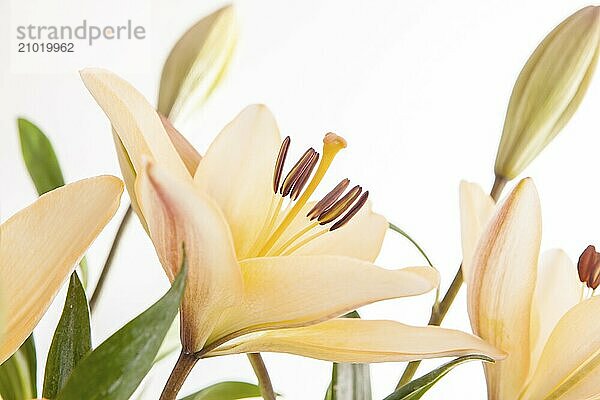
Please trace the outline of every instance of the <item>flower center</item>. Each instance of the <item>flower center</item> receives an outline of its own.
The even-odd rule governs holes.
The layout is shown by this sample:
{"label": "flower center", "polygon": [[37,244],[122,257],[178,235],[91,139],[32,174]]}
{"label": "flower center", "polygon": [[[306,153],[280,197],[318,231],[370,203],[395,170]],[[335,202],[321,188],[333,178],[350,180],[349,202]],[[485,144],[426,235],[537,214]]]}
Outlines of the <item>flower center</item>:
{"label": "flower center", "polygon": [[[325,175],[337,153],[346,146],[346,141],[341,137],[333,133],[327,133],[323,140],[322,158],[312,147],[307,150],[283,178],[283,172],[291,140],[289,136],[283,140],[275,165],[273,179],[273,189],[274,195],[264,223],[249,253],[251,257],[289,255],[319,237],[329,232],[340,228],[350,221],[367,202],[369,191],[363,192],[361,187],[357,185],[344,194],[351,181],[345,179],[319,201],[304,215],[299,216]],[[288,202],[285,208],[283,205],[286,198]]]}

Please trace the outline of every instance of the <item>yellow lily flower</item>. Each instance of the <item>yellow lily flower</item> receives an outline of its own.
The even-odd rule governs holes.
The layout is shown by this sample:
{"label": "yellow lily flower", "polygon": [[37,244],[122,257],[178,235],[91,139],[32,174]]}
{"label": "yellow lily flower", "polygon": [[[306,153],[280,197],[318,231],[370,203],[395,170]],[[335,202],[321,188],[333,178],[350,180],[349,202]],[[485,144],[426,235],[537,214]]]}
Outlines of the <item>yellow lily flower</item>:
{"label": "yellow lily flower", "polygon": [[123,189],[123,184],[119,179],[111,176],[100,176],[72,183],[47,193],[0,225],[0,307],[3,311],[0,327],[0,364],[9,358],[28,337],[43,315],[61,287],[89,246],[116,212]]}
{"label": "yellow lily flower", "polygon": [[588,6],[578,11],[566,19],[544,38],[528,60],[515,83],[510,99],[495,164],[495,173],[498,179],[509,180],[514,178],[552,141],[574,114],[581,102],[589,85],[600,54],[600,6]]}
{"label": "yellow lily flower", "polygon": [[[346,191],[350,181],[344,180],[319,202],[309,201],[337,153],[346,145],[344,139],[332,133],[325,135],[322,154],[308,149],[287,175],[282,174],[291,139],[281,140],[275,119],[264,105],[247,107],[217,136],[202,159],[188,164],[177,151],[156,112],[140,93],[119,77],[105,70],[87,69],[80,73],[85,84],[110,120],[117,136],[117,146],[126,182],[141,221],[146,227],[167,276],[172,280],[180,266],[183,242],[190,270],[181,308],[181,338],[184,352],[200,358],[226,354],[268,351],[286,352],[328,360],[363,362],[399,361],[444,356],[480,353],[497,358],[504,355],[478,338],[462,332],[435,327],[414,328],[396,322],[334,319],[360,306],[380,300],[423,294],[437,286],[439,278],[434,268],[422,267],[387,270],[374,265],[387,227],[385,218],[372,212],[365,192],[358,186]],[[188,168],[195,163],[196,170]]]}
{"label": "yellow lily flower", "polygon": [[[510,399],[531,400],[550,399],[575,400],[600,398],[600,389],[597,384],[600,374],[600,327],[594,317],[600,313],[600,298],[585,294],[575,266],[562,250],[550,250],[539,257],[541,236],[541,215],[538,195],[531,178],[521,181],[498,209],[494,213],[493,201],[477,185],[465,183],[461,184],[461,210],[463,230],[463,245],[466,269],[469,315],[474,333],[506,352],[509,356],[493,365],[485,365],[489,399],[497,400]],[[582,256],[581,276],[592,287],[597,286],[599,269],[595,253],[586,259]]]}

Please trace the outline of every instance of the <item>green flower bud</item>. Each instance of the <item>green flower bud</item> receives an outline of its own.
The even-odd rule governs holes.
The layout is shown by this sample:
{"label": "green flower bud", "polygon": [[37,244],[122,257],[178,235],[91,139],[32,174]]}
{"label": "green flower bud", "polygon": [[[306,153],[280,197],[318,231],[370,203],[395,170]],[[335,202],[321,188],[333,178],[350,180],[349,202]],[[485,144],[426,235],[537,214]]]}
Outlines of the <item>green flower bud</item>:
{"label": "green flower bud", "polygon": [[218,10],[199,21],[194,25],[180,38],[171,51],[163,68],[160,85],[158,107],[158,111],[169,119],[174,124],[183,119],[206,100],[221,81],[231,61],[237,40],[237,28],[235,16],[232,5]]}
{"label": "green flower bud", "polygon": [[513,179],[531,162],[560,131],[573,115],[580,103],[588,87],[598,59],[600,38],[600,7],[588,6],[576,12],[561,23],[543,40],[530,57],[516,81],[509,103],[502,136],[495,163],[495,173],[498,178],[505,180]]}

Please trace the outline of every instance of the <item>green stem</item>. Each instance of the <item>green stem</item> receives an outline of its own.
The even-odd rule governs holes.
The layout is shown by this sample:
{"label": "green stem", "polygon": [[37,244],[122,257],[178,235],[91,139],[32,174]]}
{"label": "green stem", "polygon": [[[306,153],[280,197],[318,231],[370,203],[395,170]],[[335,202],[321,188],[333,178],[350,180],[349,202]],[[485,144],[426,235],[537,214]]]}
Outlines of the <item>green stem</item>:
{"label": "green stem", "polygon": [[394,231],[398,233],[404,237],[412,243],[416,248],[423,256],[431,267],[433,267],[432,263],[425,252],[424,251],[415,240],[414,240],[403,230],[394,224],[390,222],[389,224],[389,228]]}
{"label": "green stem", "polygon": [[248,353],[247,356],[249,360],[258,379],[261,394],[264,400],[275,400],[276,398],[269,375],[261,355],[258,353]]}
{"label": "green stem", "polygon": [[116,254],[119,247],[120,241],[125,231],[125,229],[130,220],[133,213],[132,207],[129,206],[122,219],[112,243],[106,260],[95,288],[90,297],[89,306],[90,304],[90,312],[93,312],[101,295],[105,283],[108,276]]}
{"label": "green stem", "polygon": [[160,397],[160,400],[175,400],[178,393],[198,360],[195,356],[182,350],[178,359],[164,388]]}
{"label": "green stem", "polygon": [[[462,265],[461,264],[450,286],[441,301],[433,306],[429,322],[428,325],[438,326],[441,324],[460,289],[464,280],[463,278]],[[421,361],[411,361],[404,371],[395,389],[397,389],[411,381],[417,370]],[[490,196],[497,202],[508,180],[496,175],[493,186],[490,192]]]}

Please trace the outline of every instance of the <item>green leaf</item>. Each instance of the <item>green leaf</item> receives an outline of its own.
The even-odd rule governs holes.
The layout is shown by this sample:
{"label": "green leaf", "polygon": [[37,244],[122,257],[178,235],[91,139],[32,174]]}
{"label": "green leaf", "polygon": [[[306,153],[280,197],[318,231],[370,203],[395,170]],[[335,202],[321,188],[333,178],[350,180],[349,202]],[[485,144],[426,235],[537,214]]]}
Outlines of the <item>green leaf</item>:
{"label": "green leaf", "polygon": [[23,158],[30,175],[39,195],[40,195],[64,185],[64,179],[55,153],[49,140],[43,132],[33,123],[23,118],[18,118],[18,124],[19,134]]}
{"label": "green leaf", "polygon": [[[331,382],[326,393],[325,400],[371,400],[372,396],[371,390],[370,369],[368,364],[333,363]],[[345,318],[361,318],[357,311],[353,311],[343,316]]]}
{"label": "green leaf", "polygon": [[79,362],[91,349],[91,341],[90,320],[87,301],[84,289],[76,273],[72,273],[68,291],[62,314],[57,326],[49,351],[45,371],[43,393],[45,399],[54,399],[65,384],[68,378]]}
{"label": "green leaf", "polygon": [[8,359],[0,366],[0,397],[4,400],[18,400],[29,399],[37,397],[37,386],[36,382],[37,366],[35,347],[35,342],[31,334],[21,347]]}
{"label": "green leaf", "polygon": [[257,385],[243,382],[229,381],[221,382],[207,387],[191,395],[185,397],[180,400],[235,400],[261,396],[260,389]]}
{"label": "green leaf", "polygon": [[488,362],[494,362],[493,359],[483,355],[467,355],[456,359],[443,365],[421,377],[414,380],[401,387],[383,400],[415,400],[419,399],[436,383],[455,367],[466,362],[477,360]]}
{"label": "green leaf", "polygon": [[184,257],[182,268],[169,291],[153,305],[123,327],[80,361],[57,397],[58,400],[128,400],[151,368],[163,340],[172,322],[177,314],[183,291],[187,272],[187,264]]}

